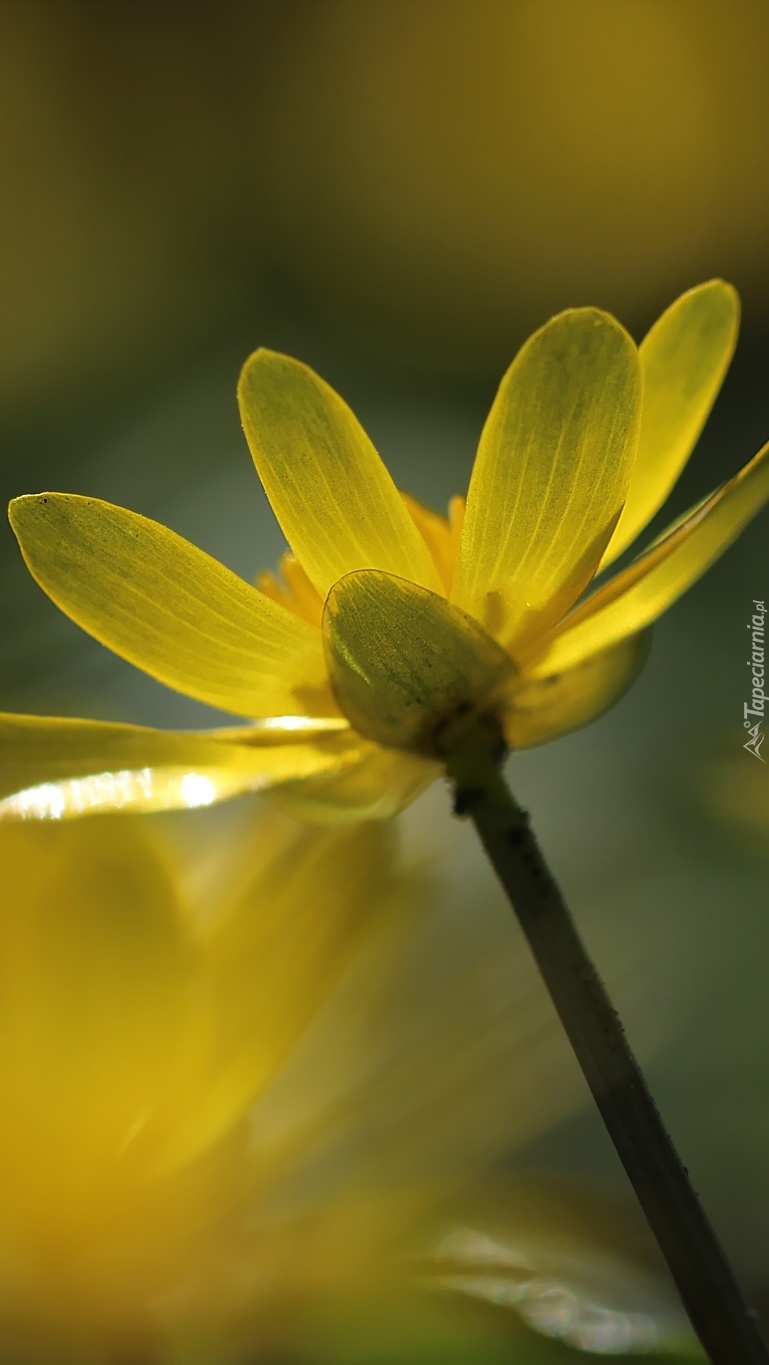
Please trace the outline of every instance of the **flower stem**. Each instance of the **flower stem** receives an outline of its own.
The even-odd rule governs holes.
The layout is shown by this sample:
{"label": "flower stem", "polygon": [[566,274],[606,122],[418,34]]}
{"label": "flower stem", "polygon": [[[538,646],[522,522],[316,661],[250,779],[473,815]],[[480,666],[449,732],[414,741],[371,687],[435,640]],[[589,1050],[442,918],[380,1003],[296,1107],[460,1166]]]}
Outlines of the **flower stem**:
{"label": "flower stem", "polygon": [[455,813],[469,815],[514,910],[618,1154],[673,1277],[693,1327],[712,1365],[767,1365],[769,1354],[753,1312],[746,1304],[732,1270],[656,1108],[613,1005],[577,931],[567,907],[530,828],[527,813],[518,806],[501,773],[499,763],[480,731],[473,731],[453,747],[447,758],[447,772],[455,787]]}

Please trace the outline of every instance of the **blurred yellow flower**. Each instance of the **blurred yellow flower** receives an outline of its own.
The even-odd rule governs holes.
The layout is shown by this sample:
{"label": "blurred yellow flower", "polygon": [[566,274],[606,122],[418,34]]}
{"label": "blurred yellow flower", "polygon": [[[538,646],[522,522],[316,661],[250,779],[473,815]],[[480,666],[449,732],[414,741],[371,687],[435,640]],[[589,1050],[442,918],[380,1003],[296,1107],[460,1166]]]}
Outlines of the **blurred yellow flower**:
{"label": "blurred yellow flower", "polygon": [[746,755],[744,743],[728,743],[725,739],[715,743],[709,740],[705,755],[685,773],[685,793],[688,803],[710,826],[707,837],[710,844],[713,829],[720,838],[764,858],[769,857],[769,775],[766,764],[756,760],[751,750]]}
{"label": "blurred yellow flower", "polygon": [[5,716],[0,731],[6,776],[0,813],[11,817],[70,814],[101,807],[152,808],[204,804],[245,790],[274,786],[311,813],[372,817],[394,813],[441,772],[445,725],[458,713],[491,714],[512,750],[542,743],[588,722],[618,699],[642,666],[647,627],[705,571],[769,497],[769,447],[582,601],[593,580],[625,551],[664,502],[688,457],[721,384],[737,338],[738,302],[734,289],[718,279],[689,291],[661,316],[639,348],[611,316],[596,309],[572,309],[554,318],[526,342],[503,379],[481,437],[466,501],[455,499],[446,520],[398,492],[368,438],[343,400],[305,365],[262,349],[246,362],[238,388],[243,423],[256,467],[292,552],[282,560],[282,580],[265,573],[254,588],[164,527],[128,511],[91,499],[61,493],[22,497],[11,504],[11,519],[31,574],[70,617],[113,650],[173,688],[251,721],[248,726],[189,735],[81,721]]}
{"label": "blurred yellow flower", "polygon": [[[0,837],[4,894],[0,918],[0,1071],[3,1079],[3,1123],[0,1125],[0,1355],[13,1360],[66,1358],[67,1344],[123,1340],[127,1354],[107,1350],[106,1359],[160,1359],[145,1344],[166,1333],[232,1324],[258,1307],[261,1331],[307,1271],[278,1217],[270,1234],[250,1227],[276,1185],[292,1149],[255,1135],[249,1113],[348,964],[394,875],[386,826],[298,834],[274,821],[248,851],[257,870],[222,887],[214,906],[186,891],[166,854],[133,821],[83,821],[61,827],[5,826]],[[344,1240],[331,1233],[323,1254],[344,1256]],[[363,1258],[382,1230],[373,1217],[370,1241],[355,1252]],[[337,1271],[350,1280],[351,1265],[325,1267],[331,1283]]]}
{"label": "blurred yellow flower", "polygon": [[[50,825],[5,825],[0,831],[4,894],[0,916],[0,1070],[3,1080],[3,1120],[0,1126],[0,1360],[75,1365],[300,1359],[331,1320],[353,1323],[371,1345],[368,1313],[381,1322],[428,1268],[444,1220],[488,1229],[488,1209],[459,1210],[457,1197],[499,1153],[516,1148],[581,1102],[582,1092],[527,954],[507,951],[516,938],[490,878],[479,886],[473,922],[430,892],[424,866],[396,853],[392,823],[309,831],[272,810],[247,840],[240,829],[198,828],[193,857],[188,838],[176,849],[139,821],[109,818]],[[514,1309],[551,1303],[557,1239],[537,1213],[538,1245],[514,1210],[492,1229],[551,1278]],[[612,1299],[612,1275],[600,1271],[597,1283],[581,1286],[581,1299],[613,1306],[615,1327],[639,1297],[631,1283]],[[664,1331],[670,1297],[663,1288],[637,1322],[640,1334]],[[636,988],[635,947],[624,930],[606,949]],[[596,1256],[583,1238],[581,1282]],[[566,1336],[562,1314],[537,1326]],[[585,1324],[573,1293],[570,1325]],[[501,1213],[499,1184],[492,1205]]]}

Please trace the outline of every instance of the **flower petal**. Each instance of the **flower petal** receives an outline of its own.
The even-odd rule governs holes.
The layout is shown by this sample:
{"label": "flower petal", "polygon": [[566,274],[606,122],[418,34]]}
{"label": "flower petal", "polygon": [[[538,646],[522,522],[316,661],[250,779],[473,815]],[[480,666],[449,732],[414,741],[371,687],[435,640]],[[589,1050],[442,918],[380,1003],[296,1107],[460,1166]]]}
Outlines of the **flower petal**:
{"label": "flower petal", "polygon": [[[597,1358],[689,1360],[699,1355],[682,1309],[668,1278],[643,1262],[610,1203],[561,1183],[507,1176],[486,1181],[462,1196],[462,1218],[448,1221],[445,1214],[423,1263],[425,1284],[494,1305],[495,1312],[514,1314],[536,1332],[559,1343],[552,1351],[531,1348],[528,1337],[517,1346],[514,1323],[508,1327],[511,1360],[539,1360],[545,1365],[569,1358],[562,1346],[575,1348],[573,1359],[584,1358],[584,1352]],[[430,1247],[429,1233],[422,1246]]]}
{"label": "flower petal", "polygon": [[216,1078],[213,1109],[226,1118],[246,1107],[276,1072],[343,971],[361,938],[370,934],[374,915],[393,872],[393,828],[378,822],[330,830],[302,828],[274,810],[263,814],[256,842],[256,859],[228,904],[223,904],[209,926],[202,945],[201,963],[213,1001],[212,1015],[217,1024],[212,1063]]}
{"label": "flower petal", "polygon": [[554,637],[544,655],[531,668],[536,677],[565,670],[653,622],[704,573],[769,499],[769,443],[739,473],[672,526],[649,549],[572,613]]}
{"label": "flower petal", "polygon": [[640,415],[640,363],[634,342],[613,318],[597,309],[578,309],[559,314],[525,343],[503,380],[482,433],[470,485],[452,599],[514,653],[554,626],[590,581],[620,514],[628,486]]}
{"label": "flower petal", "polygon": [[279,563],[279,576],[268,570],[260,573],[256,579],[258,590],[319,630],[322,622],[323,601],[311,583],[300,563],[292,553],[286,552],[281,557]]}
{"label": "flower petal", "polygon": [[291,547],[322,598],[336,580],[348,572],[364,568],[381,568],[435,589],[440,587],[432,560],[387,471],[356,417],[336,392],[308,367],[287,357],[261,348],[248,359],[240,376],[238,393],[242,422],[254,462],[276,516]]}
{"label": "flower petal", "polygon": [[414,522],[428,547],[441,582],[444,593],[449,596],[454,574],[459,538],[464,511],[464,497],[451,498],[449,517],[440,515],[420,502],[410,494],[401,491],[401,496]]}
{"label": "flower petal", "polygon": [[124,509],[95,499],[55,493],[18,498],[11,505],[9,516],[32,576],[65,613],[107,647],[176,690],[234,714],[251,716],[311,711],[333,715],[334,708],[326,687],[321,642],[318,632],[166,527]]}
{"label": "flower petal", "polygon": [[733,287],[718,278],[690,290],[674,302],[655,323],[639,348],[643,377],[643,407],[637,455],[623,512],[601,562],[603,568],[619,556],[659,510],[676,482],[698,438],[719,391],[735,347],[739,324],[739,298]]}
{"label": "flower petal", "polygon": [[641,632],[593,655],[560,673],[550,673],[534,678],[523,675],[520,686],[511,689],[509,708],[505,714],[505,734],[511,749],[529,748],[549,741],[589,723],[613,705],[634,682],[647,658],[650,632]]}
{"label": "flower petal", "polygon": [[357,757],[329,775],[320,774],[282,785],[274,790],[274,800],[283,808],[300,817],[328,823],[351,821],[387,820],[396,815],[418,797],[430,784],[441,776],[442,766],[417,756],[361,740]]}
{"label": "flower petal", "polygon": [[0,714],[0,819],[58,819],[107,810],[169,810],[207,805],[243,793],[314,775],[338,773],[358,755],[345,730],[320,731],[308,737],[305,728],[253,727],[196,733],[159,731],[142,727],[87,720]]}
{"label": "flower petal", "polygon": [[[4,1138],[7,1145],[9,1123],[36,1120],[43,1125],[30,1134],[38,1154],[59,1165],[59,1180],[51,1169],[38,1172],[55,1198],[63,1167],[70,1178],[78,1171],[84,1192],[98,1190],[90,1165],[99,1150],[112,1161],[138,1120],[147,1120],[174,1077],[173,1055],[181,1040],[177,1030],[188,999],[189,945],[169,872],[136,822],[101,821],[60,829],[3,827],[0,836],[8,912],[0,923],[3,1028],[0,1032],[0,1047],[7,1104]],[[22,1148],[21,1167],[29,1160],[30,1150]]]}
{"label": "flower petal", "polygon": [[329,593],[324,611],[324,632],[329,674],[338,703],[358,733],[382,745],[406,749],[428,758],[440,754],[440,736],[455,718],[486,709],[515,668],[512,660],[475,620],[438,595],[405,580],[377,571],[361,571],[341,579]]}

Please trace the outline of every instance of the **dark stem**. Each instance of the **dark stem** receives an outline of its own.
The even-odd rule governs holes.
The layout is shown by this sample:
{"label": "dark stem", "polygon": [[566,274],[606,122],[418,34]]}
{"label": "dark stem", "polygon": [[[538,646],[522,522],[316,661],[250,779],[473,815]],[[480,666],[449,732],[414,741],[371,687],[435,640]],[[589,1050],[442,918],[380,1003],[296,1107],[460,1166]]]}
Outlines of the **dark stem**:
{"label": "dark stem", "polygon": [[447,771],[455,787],[455,811],[471,818],[526,937],[608,1131],[675,1282],[694,1329],[712,1365],[768,1365],[769,1355],[755,1316],[743,1298],[733,1272],[660,1117],[607,992],[579,936],[566,905],[529,826],[528,816],[516,803],[480,730],[455,745],[447,760]]}

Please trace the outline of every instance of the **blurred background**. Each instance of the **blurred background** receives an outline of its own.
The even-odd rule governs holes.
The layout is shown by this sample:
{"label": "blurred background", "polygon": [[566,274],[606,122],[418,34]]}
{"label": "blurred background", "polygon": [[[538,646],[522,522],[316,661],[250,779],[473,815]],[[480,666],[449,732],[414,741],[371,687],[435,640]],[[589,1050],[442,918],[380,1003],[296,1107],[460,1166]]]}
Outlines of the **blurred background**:
{"label": "blurred background", "polygon": [[[0,226],[0,489],[4,499],[44,487],[94,494],[164,521],[249,578],[283,548],[239,430],[234,393],[239,364],[258,343],[288,351],[313,365],[350,400],[401,485],[437,508],[465,488],[480,427],[500,376],[527,333],[563,306],[593,303],[614,311],[638,339],[677,293],[716,274],[734,281],[744,299],[743,337],[720,401],[661,525],[738,469],[769,436],[766,370],[769,353],[769,9],[762,0],[367,0],[218,0],[157,5],[143,0],[9,0],[0,7],[0,164],[5,204]],[[697,1185],[754,1298],[769,1312],[769,782],[766,769],[743,751],[742,705],[747,695],[744,635],[754,600],[769,597],[769,524],[766,514],[657,628],[650,663],[631,694],[591,729],[513,760],[510,773],[577,913],[596,925],[598,960],[646,1047],[650,1082]],[[137,674],[70,626],[27,577],[9,530],[0,539],[1,707],[185,725],[205,721],[203,710]],[[643,1233],[608,1144],[588,1108],[511,1153],[503,1170],[525,1183],[526,1171],[554,1175],[577,1199],[606,1201],[631,1240]],[[449,816],[436,798],[407,817],[407,838],[418,841]],[[480,856],[463,840],[464,885],[492,894]]]}

